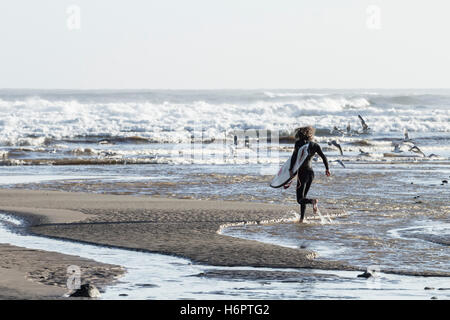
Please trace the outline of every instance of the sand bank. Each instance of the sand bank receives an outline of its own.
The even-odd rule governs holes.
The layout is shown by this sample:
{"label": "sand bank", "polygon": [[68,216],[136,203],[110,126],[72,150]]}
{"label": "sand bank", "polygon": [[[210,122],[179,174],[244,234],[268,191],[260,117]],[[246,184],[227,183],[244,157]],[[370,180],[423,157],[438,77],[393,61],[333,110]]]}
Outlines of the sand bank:
{"label": "sand bank", "polygon": [[[276,221],[290,216],[297,207],[269,204],[222,201],[186,200],[128,196],[57,192],[52,191],[0,190],[0,209],[28,217],[33,221],[30,230],[34,233],[42,235],[126,248],[141,250],[185,257],[199,263],[226,266],[247,266],[340,269],[349,270],[353,268],[334,262],[314,261],[314,252],[308,250],[287,248],[279,246],[225,236],[218,233],[220,226],[244,222],[253,222]],[[21,206],[14,208],[14,203]]]}
{"label": "sand bank", "polygon": [[[223,226],[245,222],[256,223],[278,220],[293,216],[291,212],[296,207],[269,204],[217,201],[183,200],[158,198],[49,191],[11,190],[0,190],[0,211],[13,213],[28,220],[28,231],[41,235],[132,249],[181,256],[198,263],[226,266],[247,266],[340,269],[350,270],[353,268],[336,262],[314,261],[314,252],[308,250],[287,248],[279,246],[225,236],[218,232]],[[0,266],[4,281],[0,285],[11,289],[7,295],[26,298],[46,297],[60,297],[65,291],[66,276],[65,271],[68,265],[73,264],[86,266],[86,271],[82,274],[96,283],[107,283],[120,273],[117,267],[99,264],[85,259],[53,253],[7,246],[0,246],[2,261]],[[10,291],[19,288],[18,292]],[[91,276],[97,273],[97,278]]]}
{"label": "sand bank", "polygon": [[[29,232],[46,236],[144,251],[180,256],[197,263],[221,266],[244,266],[286,268],[308,268],[332,270],[361,270],[335,261],[315,261],[315,253],[309,250],[290,248],[222,235],[219,231],[223,226],[244,223],[259,223],[278,222],[293,218],[292,210],[297,210],[296,206],[225,201],[186,200],[129,196],[47,191],[13,190],[0,190],[0,211],[13,213],[27,219]],[[44,297],[59,296],[66,280],[65,270],[68,264],[86,265],[86,272],[97,276],[96,282],[103,278],[107,283],[121,272],[116,266],[102,265],[86,259],[43,252],[34,255],[33,263],[29,263],[29,257],[17,252],[37,251],[17,248],[6,261],[14,260],[15,265],[8,268],[0,264],[0,271],[5,279],[18,279],[0,283],[0,287],[7,287],[10,296],[29,297]],[[21,284],[24,274],[27,281],[33,280],[33,285],[47,286],[34,289]],[[0,246],[1,254],[7,257],[8,247]],[[32,292],[30,296],[22,295],[23,291]],[[333,209],[328,208],[328,212],[333,213]],[[27,269],[30,264],[33,268]]]}
{"label": "sand bank", "polygon": [[0,299],[61,299],[64,295],[70,291],[66,286],[68,266],[75,265],[80,267],[82,276],[82,281],[92,283],[101,288],[106,285],[111,283],[124,272],[123,267],[104,264],[91,260],[75,256],[67,255],[39,250],[33,250],[5,244],[0,244]]}

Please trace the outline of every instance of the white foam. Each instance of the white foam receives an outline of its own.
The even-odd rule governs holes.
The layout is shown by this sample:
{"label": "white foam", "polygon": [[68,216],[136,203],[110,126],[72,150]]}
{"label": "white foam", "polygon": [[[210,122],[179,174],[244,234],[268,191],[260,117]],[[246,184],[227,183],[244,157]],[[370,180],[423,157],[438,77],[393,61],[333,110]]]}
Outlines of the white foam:
{"label": "white foam", "polygon": [[37,183],[47,181],[65,180],[76,179],[86,179],[101,178],[101,176],[87,176],[79,175],[81,176],[76,176],[46,175],[0,175],[0,185],[11,185],[16,184],[33,183]]}
{"label": "white foam", "polygon": [[372,105],[367,98],[346,96],[332,96],[319,94],[312,96],[292,96],[290,101],[255,101],[247,103],[214,103],[199,101],[181,103],[140,101],[114,102],[86,102],[44,99],[37,97],[14,101],[0,100],[0,143],[4,145],[43,145],[47,143],[46,137],[58,138],[91,135],[114,136],[140,136],[168,142],[190,141],[190,133],[186,130],[200,123],[205,130],[203,134],[205,138],[222,137],[225,130],[251,128],[292,131],[297,126],[313,124],[318,128],[332,128],[336,125],[342,127],[350,123],[353,128],[360,128],[360,123],[356,115],[362,111],[366,120],[374,132],[402,132],[405,128],[410,132],[418,131],[425,132],[450,132],[450,109],[420,110],[396,107],[384,108]]}

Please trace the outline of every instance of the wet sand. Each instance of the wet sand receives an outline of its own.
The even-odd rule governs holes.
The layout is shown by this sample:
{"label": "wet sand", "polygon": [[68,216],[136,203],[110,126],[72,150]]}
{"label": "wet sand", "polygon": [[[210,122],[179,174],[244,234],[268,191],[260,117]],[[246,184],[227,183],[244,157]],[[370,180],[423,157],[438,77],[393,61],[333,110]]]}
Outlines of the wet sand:
{"label": "wet sand", "polygon": [[[28,220],[28,231],[39,235],[152,252],[174,255],[190,259],[194,262],[220,266],[242,266],[355,270],[353,267],[332,261],[314,261],[315,253],[309,250],[288,248],[249,240],[235,238],[219,234],[220,227],[244,222],[259,223],[275,222],[286,217],[296,207],[268,204],[221,201],[186,200],[115,195],[107,195],[50,191],[14,190],[0,190],[0,211],[13,213]],[[5,288],[2,298],[44,298],[59,297],[65,292],[66,268],[71,264],[84,266],[84,279],[91,280],[95,283],[108,283],[121,273],[121,269],[116,266],[103,265],[86,259],[59,254],[2,245],[0,249],[2,261],[0,265],[1,278],[0,287]]]}
{"label": "wet sand", "polygon": [[118,277],[124,273],[123,267],[115,266],[99,263],[95,261],[79,257],[38,250],[33,250],[5,244],[0,244],[0,299],[61,299],[64,295],[70,291],[66,286],[67,276],[67,267],[73,265],[79,266],[82,274],[82,282],[88,282],[94,284],[100,288],[111,283]]}
{"label": "wet sand", "polygon": [[[110,284],[126,271],[120,266],[109,265],[76,256],[67,255],[39,250],[32,250],[6,244],[0,244],[0,299],[61,299],[63,295],[69,292],[66,285],[67,277],[67,267],[71,265],[80,266],[82,277],[82,283],[88,282],[94,284],[100,288]],[[69,223],[84,220],[90,216],[80,212],[62,209],[52,201],[53,197],[46,192],[31,192],[24,190],[13,192],[6,190],[0,190],[0,211],[7,213],[13,213],[26,219],[29,227],[43,223]],[[65,201],[63,197],[57,202]]]}

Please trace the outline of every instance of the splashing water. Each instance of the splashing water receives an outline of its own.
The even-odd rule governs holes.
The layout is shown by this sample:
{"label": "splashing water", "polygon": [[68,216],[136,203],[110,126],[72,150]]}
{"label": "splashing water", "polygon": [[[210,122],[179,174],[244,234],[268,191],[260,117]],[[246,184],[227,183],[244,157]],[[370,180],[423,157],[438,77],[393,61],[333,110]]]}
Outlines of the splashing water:
{"label": "splashing water", "polygon": [[321,221],[321,224],[331,224],[334,222],[331,219],[331,218],[327,212],[325,218],[321,213],[319,209],[317,207],[316,213],[318,214]]}

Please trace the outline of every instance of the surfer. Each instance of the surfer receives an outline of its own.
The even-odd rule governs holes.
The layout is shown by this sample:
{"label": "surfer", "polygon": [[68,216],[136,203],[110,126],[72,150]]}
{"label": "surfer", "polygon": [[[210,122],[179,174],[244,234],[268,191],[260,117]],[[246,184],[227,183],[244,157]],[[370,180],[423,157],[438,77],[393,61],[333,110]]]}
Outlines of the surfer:
{"label": "surfer", "polygon": [[312,204],[313,206],[314,213],[316,213],[318,208],[317,209],[318,200],[306,198],[308,192],[314,178],[314,172],[311,165],[311,161],[316,153],[321,157],[326,169],[325,173],[327,177],[330,176],[328,161],[326,157],[323,153],[320,146],[316,143],[312,141],[314,137],[315,129],[309,126],[307,127],[303,127],[296,129],[295,138],[296,141],[293,154],[291,160],[289,171],[292,177],[293,175],[293,169],[297,156],[299,148],[309,143],[308,150],[308,155],[299,169],[297,175],[297,187],[296,191],[297,201],[300,205],[300,209],[301,215],[300,222],[303,222],[306,209],[306,204]]}

